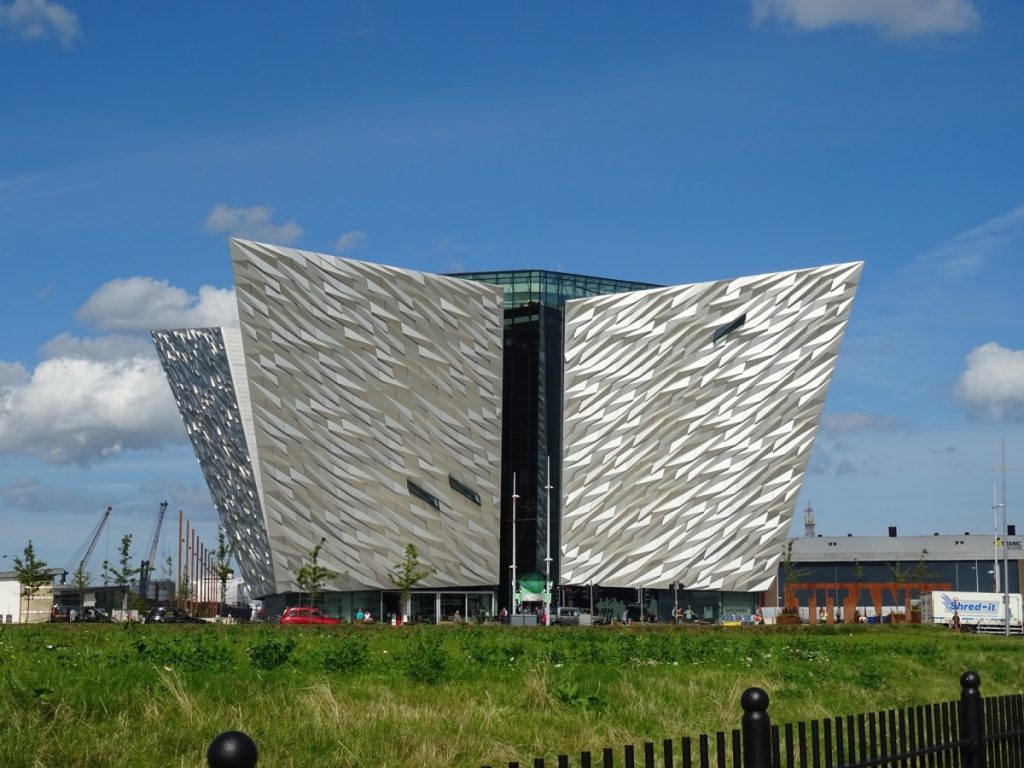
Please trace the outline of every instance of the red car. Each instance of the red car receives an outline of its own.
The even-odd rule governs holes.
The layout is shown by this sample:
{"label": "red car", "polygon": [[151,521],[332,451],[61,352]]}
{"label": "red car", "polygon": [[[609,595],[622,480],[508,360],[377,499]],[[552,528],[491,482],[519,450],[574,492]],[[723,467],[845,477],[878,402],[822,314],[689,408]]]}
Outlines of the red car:
{"label": "red car", "polygon": [[306,624],[337,625],[341,623],[338,619],[323,615],[319,609],[308,607],[292,607],[285,610],[279,621],[280,624]]}

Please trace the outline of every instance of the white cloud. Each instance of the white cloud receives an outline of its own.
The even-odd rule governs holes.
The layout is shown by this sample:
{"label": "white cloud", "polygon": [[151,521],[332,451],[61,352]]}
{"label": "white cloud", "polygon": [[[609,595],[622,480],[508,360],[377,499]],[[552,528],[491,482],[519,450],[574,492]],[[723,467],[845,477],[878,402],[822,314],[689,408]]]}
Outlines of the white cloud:
{"label": "white cloud", "polygon": [[943,276],[955,280],[978,272],[988,263],[992,256],[1001,252],[1009,245],[1020,239],[1024,231],[1024,203],[978,226],[957,235],[926,255],[923,260],[923,266],[929,270],[938,269]]}
{"label": "white cloud", "polygon": [[343,233],[338,239],[335,244],[335,250],[340,253],[356,248],[364,242],[368,236],[366,232],[362,230],[351,230]]}
{"label": "white cloud", "polygon": [[274,210],[263,206],[257,206],[246,208],[229,206],[219,202],[208,215],[205,224],[206,231],[216,234],[223,234],[257,240],[282,245],[287,245],[299,239],[304,233],[303,229],[293,218],[280,225],[276,225],[271,222]]}
{"label": "white cloud", "polygon": [[51,513],[57,510],[70,513],[85,512],[92,514],[100,507],[100,501],[90,489],[80,488],[69,488],[41,484],[36,476],[18,477],[12,482],[0,486],[0,500],[6,508],[33,513]]}
{"label": "white cloud", "polygon": [[64,5],[46,0],[13,0],[13,2],[0,4],[0,32],[13,37],[26,40],[43,40],[56,37],[64,48],[70,48],[82,35],[77,15]]}
{"label": "white cloud", "polygon": [[751,0],[754,22],[776,21],[804,31],[818,31],[832,26],[847,25],[864,26],[876,29],[891,37],[908,38],[924,35],[958,34],[973,30],[979,23],[980,19],[976,5],[972,0]]}
{"label": "white cloud", "polygon": [[43,361],[37,366],[28,382],[0,391],[0,452],[33,455],[53,464],[85,464],[129,450],[159,447],[183,437],[182,427],[174,402],[155,354],[108,361],[69,357],[61,357]]}
{"label": "white cloud", "polygon": [[41,351],[46,358],[69,358],[91,360],[102,362],[111,362],[127,358],[151,355],[153,351],[152,341],[148,337],[129,335],[110,335],[88,338],[75,337],[67,333],[63,333],[45,343]]}
{"label": "white cloud", "polygon": [[23,384],[28,381],[29,377],[28,371],[21,363],[13,362],[8,362],[0,360],[0,390],[11,387]]}
{"label": "white cloud", "polygon": [[1006,349],[993,341],[971,350],[966,359],[966,368],[959,378],[954,393],[973,416],[995,420],[1024,420],[1024,350]]}
{"label": "white cloud", "polygon": [[130,450],[155,448],[184,439],[181,421],[151,340],[142,333],[153,329],[237,325],[238,321],[233,291],[204,286],[196,296],[168,283],[143,276],[110,281],[99,288],[76,313],[79,320],[101,330],[111,330],[117,333],[83,338],[63,332],[41,347],[42,362],[31,373],[21,364],[0,361],[0,453],[31,455],[54,464],[88,464]]}
{"label": "white cloud", "polygon": [[100,330],[119,331],[140,331],[197,327],[238,326],[237,309],[233,290],[202,286],[197,297],[167,282],[141,276],[110,281],[95,291],[76,314],[77,319]]}

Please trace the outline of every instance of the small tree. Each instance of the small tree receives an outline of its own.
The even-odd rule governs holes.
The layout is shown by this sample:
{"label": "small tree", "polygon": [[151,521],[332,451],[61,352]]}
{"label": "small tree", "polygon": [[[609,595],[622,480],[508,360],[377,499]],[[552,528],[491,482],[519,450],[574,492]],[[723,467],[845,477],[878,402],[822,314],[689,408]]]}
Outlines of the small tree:
{"label": "small tree", "polygon": [[420,581],[435,574],[437,569],[430,567],[421,567],[416,547],[410,542],[405,548],[405,556],[403,562],[396,565],[388,575],[389,580],[400,592],[400,613],[404,616],[410,614],[411,591]]}
{"label": "small tree", "polygon": [[191,597],[191,588],[188,570],[188,566],[186,565],[182,568],[181,581],[177,586],[177,594],[180,605],[180,607],[187,608],[188,601]]}
{"label": "small tree", "polygon": [[784,588],[784,613],[798,613],[798,608],[793,590],[793,586],[805,576],[806,570],[798,567],[793,558],[793,541],[789,540],[783,550],[782,573]]}
{"label": "small tree", "polygon": [[928,567],[927,556],[927,550],[923,550],[921,556],[915,564],[912,571],[912,580],[918,584],[918,588],[921,589],[926,581],[934,577],[935,573]]}
{"label": "small tree", "polygon": [[319,564],[318,559],[322,548],[327,539],[322,537],[319,543],[310,551],[308,560],[304,560],[296,574],[296,580],[300,589],[300,604],[301,602],[301,593],[309,593],[310,606],[316,606],[322,592],[324,584],[327,580],[336,577],[338,574]]}
{"label": "small tree", "polygon": [[140,573],[140,568],[133,568],[130,547],[132,539],[132,534],[125,534],[122,538],[119,550],[118,567],[114,567],[109,561],[104,561],[103,566],[104,572],[120,589],[122,593],[122,610],[126,615],[128,608],[128,594],[132,578]]}
{"label": "small tree", "polygon": [[173,601],[175,597],[175,586],[172,578],[173,572],[173,558],[168,554],[164,562],[162,570],[164,580],[170,584],[170,592],[167,596],[167,601]]}
{"label": "small tree", "polygon": [[897,561],[896,562],[886,563],[889,569],[893,580],[896,584],[901,584],[907,580],[907,571],[901,562]]}
{"label": "small tree", "polygon": [[[900,561],[890,563],[886,563],[897,586],[894,592],[894,597],[897,604],[899,600],[899,592],[903,590],[906,605],[905,608],[905,616],[909,621],[910,613],[910,588],[909,584],[905,585],[910,578],[910,574],[904,565]],[[893,605],[895,615],[895,611],[896,605]]]}
{"label": "small tree", "polygon": [[213,570],[220,584],[220,604],[221,608],[226,602],[226,588],[227,580],[232,576],[233,572],[230,566],[230,562],[233,550],[233,545],[227,542],[225,533],[223,527],[218,530],[218,545],[215,554]]}
{"label": "small tree", "polygon": [[45,562],[36,559],[32,542],[30,539],[23,551],[23,557],[14,557],[14,567],[20,587],[20,597],[26,600],[26,612],[25,621],[29,620],[31,612],[31,603],[33,598],[50,578],[46,572],[47,566]]}
{"label": "small tree", "polygon": [[91,574],[85,570],[84,562],[81,562],[72,575],[72,582],[79,594],[79,608],[84,607],[85,594],[87,589]]}

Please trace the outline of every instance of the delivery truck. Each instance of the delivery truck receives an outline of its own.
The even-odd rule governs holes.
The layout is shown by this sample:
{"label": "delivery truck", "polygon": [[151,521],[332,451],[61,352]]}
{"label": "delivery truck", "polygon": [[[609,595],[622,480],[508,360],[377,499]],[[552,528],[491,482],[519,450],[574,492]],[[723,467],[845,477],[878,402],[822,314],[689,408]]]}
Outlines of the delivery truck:
{"label": "delivery truck", "polygon": [[[921,622],[928,624],[939,624],[951,627],[955,625],[954,614],[958,614],[961,631],[988,633],[1004,633],[1006,625],[1004,618],[1004,594],[991,592],[970,592],[949,590],[925,592],[920,597]],[[1022,625],[1022,598],[1020,593],[1009,593],[1009,632],[1018,635],[1024,634],[1024,625]]]}

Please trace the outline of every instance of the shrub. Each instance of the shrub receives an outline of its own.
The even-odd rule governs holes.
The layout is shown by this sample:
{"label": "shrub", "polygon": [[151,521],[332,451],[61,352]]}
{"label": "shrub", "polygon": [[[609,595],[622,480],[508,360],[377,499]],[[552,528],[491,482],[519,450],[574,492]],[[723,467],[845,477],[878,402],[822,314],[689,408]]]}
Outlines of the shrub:
{"label": "shrub", "polygon": [[403,666],[406,677],[411,681],[435,685],[444,681],[449,670],[449,657],[438,641],[431,639],[421,638],[414,644],[405,657]]}
{"label": "shrub", "polygon": [[252,665],[259,669],[268,670],[275,669],[291,661],[296,645],[295,639],[290,636],[273,633],[266,633],[249,647],[248,654]]}
{"label": "shrub", "polygon": [[366,666],[369,656],[366,641],[361,637],[354,635],[347,635],[338,644],[327,647],[321,653],[321,662],[324,669],[331,672],[348,672],[357,670]]}
{"label": "shrub", "polygon": [[174,666],[185,669],[198,670],[221,670],[229,667],[235,659],[232,651],[221,638],[211,632],[202,631],[186,632],[169,636],[159,637],[152,635],[141,637],[134,642],[137,654],[147,661],[157,665]]}

